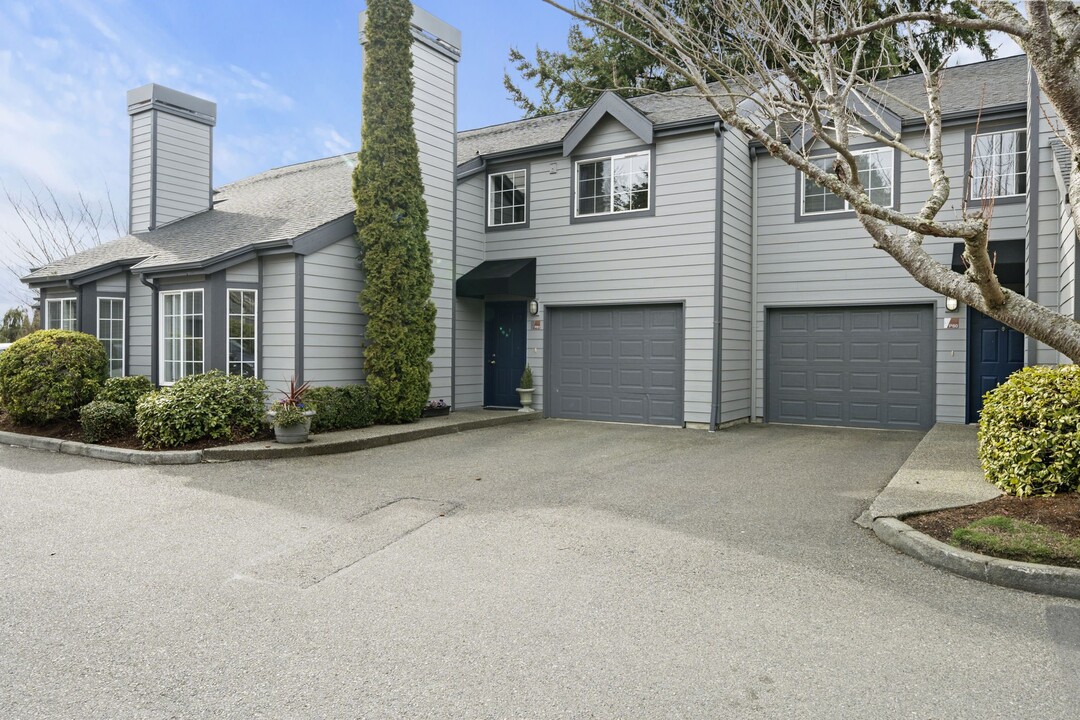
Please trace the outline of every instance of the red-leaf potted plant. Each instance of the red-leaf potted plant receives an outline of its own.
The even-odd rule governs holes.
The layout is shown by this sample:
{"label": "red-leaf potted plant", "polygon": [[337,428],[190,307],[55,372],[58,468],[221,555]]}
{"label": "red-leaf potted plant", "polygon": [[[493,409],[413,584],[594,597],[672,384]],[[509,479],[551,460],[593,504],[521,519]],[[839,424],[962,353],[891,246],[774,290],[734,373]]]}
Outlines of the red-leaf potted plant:
{"label": "red-leaf potted plant", "polygon": [[290,381],[289,389],[283,392],[283,397],[272,405],[268,415],[273,426],[276,441],[283,444],[295,444],[307,441],[310,433],[311,418],[315,415],[316,407],[310,403],[305,403],[304,397],[311,386],[306,382],[298,385],[295,376]]}

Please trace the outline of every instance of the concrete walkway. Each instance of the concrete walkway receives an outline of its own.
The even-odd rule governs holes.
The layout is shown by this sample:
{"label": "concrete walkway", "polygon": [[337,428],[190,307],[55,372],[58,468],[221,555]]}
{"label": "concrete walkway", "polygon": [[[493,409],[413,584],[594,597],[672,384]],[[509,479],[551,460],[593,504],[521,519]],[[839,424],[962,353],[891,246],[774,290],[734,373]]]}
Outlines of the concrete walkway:
{"label": "concrete walkway", "polygon": [[1080,570],[1000,559],[957,548],[916,530],[903,522],[903,517],[982,502],[999,497],[1002,493],[985,479],[977,458],[977,430],[975,426],[939,425],[930,430],[867,511],[856,520],[859,525],[872,529],[879,539],[899,551],[937,567],[968,578],[1019,590],[1080,600]]}

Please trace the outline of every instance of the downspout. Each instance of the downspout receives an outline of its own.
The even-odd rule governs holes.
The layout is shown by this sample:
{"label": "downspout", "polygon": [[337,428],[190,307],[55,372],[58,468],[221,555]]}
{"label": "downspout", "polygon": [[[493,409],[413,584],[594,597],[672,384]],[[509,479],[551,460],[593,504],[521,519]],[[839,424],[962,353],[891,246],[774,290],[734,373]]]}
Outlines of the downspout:
{"label": "downspout", "polygon": [[146,274],[139,274],[139,282],[151,290],[151,365],[151,381],[155,386],[159,385],[158,354],[158,335],[159,331],[158,312],[158,289],[157,282],[153,280],[148,280]]}
{"label": "downspout", "polygon": [[750,176],[751,192],[751,265],[750,269],[751,309],[750,375],[751,395],[750,422],[758,422],[757,407],[758,391],[758,281],[756,272],[758,261],[758,240],[757,233],[758,227],[757,214],[758,200],[757,177],[758,167],[757,154],[753,148],[749,150],[751,170]]}
{"label": "downspout", "polygon": [[709,431],[714,432],[719,428],[722,373],[722,347],[721,338],[723,330],[722,314],[723,310],[722,297],[724,208],[723,180],[724,176],[724,124],[718,120],[713,127],[716,138],[715,226],[714,268],[713,345],[712,351],[713,361],[713,375],[711,387],[712,392]]}

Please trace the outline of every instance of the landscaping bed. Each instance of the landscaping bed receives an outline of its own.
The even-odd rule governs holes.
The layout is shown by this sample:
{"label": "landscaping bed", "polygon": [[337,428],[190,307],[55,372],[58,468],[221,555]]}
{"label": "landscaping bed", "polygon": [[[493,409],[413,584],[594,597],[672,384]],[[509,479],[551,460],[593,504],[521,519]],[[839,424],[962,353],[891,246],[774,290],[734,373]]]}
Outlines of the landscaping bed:
{"label": "landscaping bed", "polygon": [[1027,497],[1003,496],[983,503],[933,512],[904,518],[904,522],[917,530],[948,544],[992,556],[1021,561],[1080,568],[1080,493],[1070,492],[1048,497]]}

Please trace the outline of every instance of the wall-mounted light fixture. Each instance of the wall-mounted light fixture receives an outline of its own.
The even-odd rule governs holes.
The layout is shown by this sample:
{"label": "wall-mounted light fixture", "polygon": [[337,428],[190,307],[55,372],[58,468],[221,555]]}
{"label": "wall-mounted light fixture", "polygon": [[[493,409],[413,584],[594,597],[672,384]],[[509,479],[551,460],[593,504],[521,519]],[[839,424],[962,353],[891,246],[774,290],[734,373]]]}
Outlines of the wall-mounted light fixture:
{"label": "wall-mounted light fixture", "polygon": [[945,297],[945,307],[948,312],[954,312],[958,310],[958,299],[951,297]]}
{"label": "wall-mounted light fixture", "polygon": [[538,315],[539,309],[538,301],[535,299],[531,299],[528,304],[528,310],[530,315],[534,316]]}

